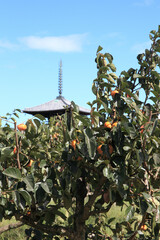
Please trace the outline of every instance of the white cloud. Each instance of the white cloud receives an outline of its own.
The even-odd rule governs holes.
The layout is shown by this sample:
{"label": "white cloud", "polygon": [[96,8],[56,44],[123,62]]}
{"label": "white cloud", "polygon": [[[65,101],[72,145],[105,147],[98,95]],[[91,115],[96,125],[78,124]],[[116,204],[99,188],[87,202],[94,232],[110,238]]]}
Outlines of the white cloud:
{"label": "white cloud", "polygon": [[86,36],[86,34],[76,34],[72,35],[64,36],[55,37],[57,36],[43,37],[30,36],[22,38],[19,40],[28,47],[32,49],[36,49],[48,51],[57,52],[78,52],[82,50],[82,46]]}
{"label": "white cloud", "polygon": [[133,51],[137,54],[144,53],[145,49],[149,49],[151,46],[151,41],[147,41],[147,42],[140,43],[133,45],[131,49],[133,50],[131,51]]}

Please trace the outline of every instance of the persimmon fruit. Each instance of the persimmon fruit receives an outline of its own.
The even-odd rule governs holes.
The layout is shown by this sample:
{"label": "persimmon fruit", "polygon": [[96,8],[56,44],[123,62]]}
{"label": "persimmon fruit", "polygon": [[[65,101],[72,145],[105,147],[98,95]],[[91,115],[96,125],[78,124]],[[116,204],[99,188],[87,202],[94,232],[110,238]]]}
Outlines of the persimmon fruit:
{"label": "persimmon fruit", "polygon": [[111,93],[112,98],[116,96],[114,95],[119,93],[119,91],[117,90],[113,90]]}
{"label": "persimmon fruit", "polygon": [[143,133],[144,129],[144,125],[143,124],[140,128],[140,133]]}
{"label": "persimmon fruit", "polygon": [[113,147],[110,143],[109,145],[109,153],[112,154],[113,152]]}
{"label": "persimmon fruit", "polygon": [[17,127],[19,131],[24,131],[28,128],[27,127],[26,125],[22,123],[23,124],[19,124]]}
{"label": "persimmon fruit", "polygon": [[102,144],[97,147],[97,152],[101,155],[103,155],[103,152],[101,148],[102,146]]}
{"label": "persimmon fruit", "polygon": [[31,215],[31,211],[27,211],[27,215],[26,213],[27,216]]}
{"label": "persimmon fruit", "polygon": [[114,122],[112,125],[112,129],[114,127],[117,127],[118,122]]}
{"label": "persimmon fruit", "polygon": [[144,131],[145,125],[149,124],[149,122],[147,122],[147,123],[141,126],[140,129],[140,133],[143,133]]}
{"label": "persimmon fruit", "polygon": [[77,142],[76,140],[72,140],[71,145],[75,151]]}
{"label": "persimmon fruit", "polygon": [[13,152],[15,154],[17,151],[17,149],[15,145]]}
{"label": "persimmon fruit", "polygon": [[110,129],[111,129],[112,126],[110,122],[108,121],[107,120],[104,124],[104,127]]}
{"label": "persimmon fruit", "polygon": [[146,231],[147,229],[147,225],[143,224],[145,225],[142,225],[140,229]]}
{"label": "persimmon fruit", "polygon": [[31,167],[33,162],[35,161],[31,159],[27,165],[27,167]]}

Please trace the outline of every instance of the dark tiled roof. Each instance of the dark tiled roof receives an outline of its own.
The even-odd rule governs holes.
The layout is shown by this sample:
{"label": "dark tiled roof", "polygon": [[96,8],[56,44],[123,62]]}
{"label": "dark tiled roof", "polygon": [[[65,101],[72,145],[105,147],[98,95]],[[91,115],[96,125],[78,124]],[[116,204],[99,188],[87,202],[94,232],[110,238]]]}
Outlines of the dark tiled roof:
{"label": "dark tiled roof", "polygon": [[[48,102],[34,107],[26,108],[22,111],[25,113],[34,114],[32,115],[39,114],[40,114],[46,117],[48,117],[59,114],[63,114],[65,112],[66,108],[70,108],[71,104],[72,103],[64,98],[65,97],[60,96]],[[84,115],[88,115],[90,114],[90,110],[87,109],[79,106],[79,110],[80,114]]]}

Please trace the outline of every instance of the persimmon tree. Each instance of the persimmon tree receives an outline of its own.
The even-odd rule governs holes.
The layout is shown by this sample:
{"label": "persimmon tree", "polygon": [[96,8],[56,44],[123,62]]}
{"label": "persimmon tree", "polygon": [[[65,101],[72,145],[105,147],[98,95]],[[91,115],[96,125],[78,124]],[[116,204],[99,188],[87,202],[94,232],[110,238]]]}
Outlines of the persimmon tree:
{"label": "persimmon tree", "polygon": [[[0,202],[0,216],[1,220],[15,216],[18,221],[29,226],[26,232],[28,239],[75,239],[79,240],[92,239],[126,239],[130,240],[137,239],[159,239],[160,219],[160,191],[159,187],[160,181],[160,121],[158,117],[160,108],[160,76],[159,72],[160,62],[160,26],[157,31],[151,31],[149,36],[151,41],[151,48],[143,53],[137,56],[139,69],[131,68],[127,71],[122,71],[119,77],[117,77],[112,55],[108,53],[102,53],[103,48],[99,46],[95,60],[97,65],[97,78],[93,81],[92,90],[95,96],[95,101],[87,103],[91,106],[91,113],[89,118],[80,115],[77,105],[72,101],[72,111],[66,111],[65,116],[51,118],[47,125],[43,120],[41,115],[27,121],[25,131],[17,131],[16,120],[9,115],[7,119],[1,118],[2,124],[0,130],[0,189],[1,193]],[[120,206],[125,216],[121,220],[107,214],[112,209],[116,209],[116,206]]]}

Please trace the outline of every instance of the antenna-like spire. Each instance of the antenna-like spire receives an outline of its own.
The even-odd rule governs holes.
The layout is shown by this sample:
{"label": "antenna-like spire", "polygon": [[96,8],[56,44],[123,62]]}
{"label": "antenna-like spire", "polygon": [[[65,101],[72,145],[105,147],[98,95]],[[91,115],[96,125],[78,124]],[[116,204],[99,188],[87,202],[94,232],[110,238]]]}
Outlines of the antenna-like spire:
{"label": "antenna-like spire", "polygon": [[59,82],[58,86],[59,94],[60,98],[62,95],[62,60],[60,60],[59,74]]}

